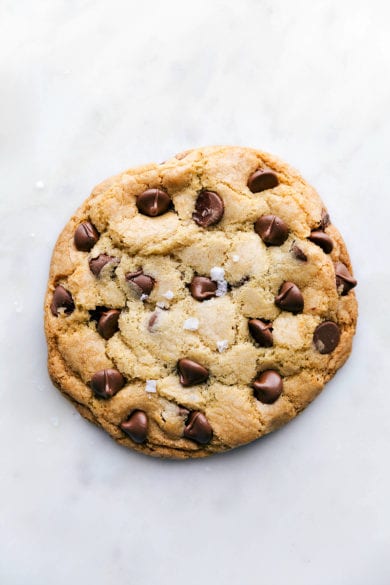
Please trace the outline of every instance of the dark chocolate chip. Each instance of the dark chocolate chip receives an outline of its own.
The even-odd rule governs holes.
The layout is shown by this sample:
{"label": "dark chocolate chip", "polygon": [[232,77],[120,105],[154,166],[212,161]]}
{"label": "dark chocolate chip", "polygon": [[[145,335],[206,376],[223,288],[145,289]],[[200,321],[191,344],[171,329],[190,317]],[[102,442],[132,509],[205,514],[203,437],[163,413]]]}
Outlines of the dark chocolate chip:
{"label": "dark chocolate chip", "polygon": [[298,245],[294,243],[291,248],[291,251],[294,257],[298,260],[305,262],[307,261],[307,257],[306,255]]}
{"label": "dark chocolate chip", "polygon": [[141,294],[150,295],[154,287],[155,281],[151,276],[144,274],[142,270],[132,273],[128,273],[125,275],[126,281],[136,290],[137,294]]}
{"label": "dark chocolate chip", "polygon": [[328,212],[324,209],[322,209],[320,225],[321,229],[323,230],[330,225],[331,222],[330,219]]}
{"label": "dark chocolate chip", "polygon": [[314,332],[313,339],[314,344],[319,353],[323,354],[327,354],[332,352],[337,346],[340,340],[340,330],[337,324],[331,321],[324,321],[317,326]]}
{"label": "dark chocolate chip", "polygon": [[93,224],[89,222],[82,222],[77,228],[74,235],[74,243],[76,248],[80,251],[89,252],[99,239],[99,234]]}
{"label": "dark chocolate chip", "polygon": [[145,412],[141,410],[134,410],[126,421],[122,422],[120,426],[123,431],[135,442],[139,444],[144,443],[146,439],[147,435],[148,427],[148,420],[147,416]]}
{"label": "dark chocolate chip", "polygon": [[217,289],[217,284],[209,278],[200,276],[195,276],[192,280],[190,286],[190,290],[192,297],[199,301],[207,300],[215,296]]}
{"label": "dark chocolate chip", "polygon": [[329,235],[323,231],[319,230],[314,230],[308,238],[312,242],[317,245],[328,255],[333,249],[333,242]]}
{"label": "dark chocolate chip", "polygon": [[216,224],[222,219],[224,212],[224,203],[221,197],[215,192],[204,190],[199,195],[195,203],[195,210],[192,215],[193,220],[201,227],[208,227]]}
{"label": "dark chocolate chip", "polygon": [[183,358],[178,361],[177,366],[179,374],[180,383],[184,386],[191,386],[203,383],[208,379],[209,373],[207,369],[200,364],[194,361],[187,358]]}
{"label": "dark chocolate chip", "polygon": [[248,184],[249,189],[254,193],[256,193],[276,187],[279,183],[277,175],[273,171],[269,169],[258,169],[249,177]]}
{"label": "dark chocolate chip", "polygon": [[248,325],[250,333],[256,342],[262,347],[269,347],[273,346],[272,323],[263,320],[257,319],[249,319]]}
{"label": "dark chocolate chip", "polygon": [[283,382],[282,378],[278,372],[274,370],[268,370],[261,373],[259,377],[253,382],[252,386],[254,390],[255,397],[260,401],[266,404],[273,404],[279,397],[283,390]]}
{"label": "dark chocolate chip", "polygon": [[275,303],[280,309],[294,313],[302,312],[304,306],[304,302],[302,294],[298,286],[291,282],[288,281],[283,283],[279,290],[278,294],[275,298]]}
{"label": "dark chocolate chip", "polygon": [[288,237],[289,229],[285,222],[280,218],[274,215],[263,215],[255,222],[254,227],[255,231],[267,245],[272,245],[279,246],[283,244]]}
{"label": "dark chocolate chip", "polygon": [[98,321],[97,326],[97,331],[103,338],[107,340],[111,338],[118,330],[118,322],[120,314],[120,310],[114,309],[110,309],[102,312]]}
{"label": "dark chocolate chip", "polygon": [[50,307],[51,311],[54,316],[58,316],[59,312],[57,310],[63,308],[65,314],[69,314],[74,311],[75,307],[71,293],[67,290],[61,285],[58,285],[55,289],[53,295],[52,301]]}
{"label": "dark chocolate chip", "polygon": [[104,369],[96,372],[93,376],[90,384],[93,391],[98,397],[105,398],[109,398],[115,395],[124,386],[125,382],[124,378],[118,370],[114,369]]}
{"label": "dark chocolate chip", "polygon": [[148,330],[151,331],[153,330],[153,326],[154,326],[157,320],[158,316],[157,312],[153,312],[149,319],[148,324]]}
{"label": "dark chocolate chip", "polygon": [[198,411],[192,411],[189,416],[186,422],[184,430],[184,437],[191,439],[200,444],[207,444],[211,441],[213,434],[212,428],[205,415]]}
{"label": "dark chocolate chip", "polygon": [[155,217],[163,214],[168,211],[172,204],[171,198],[169,196],[165,191],[155,188],[146,190],[137,197],[136,204],[138,209],[141,213],[150,217]]}
{"label": "dark chocolate chip", "polygon": [[91,271],[95,276],[99,276],[102,269],[109,263],[117,263],[119,259],[105,254],[101,254],[96,258],[90,259],[89,262],[89,266]]}
{"label": "dark chocolate chip", "polygon": [[353,288],[357,285],[357,281],[350,273],[346,265],[341,262],[336,262],[335,264],[336,286],[339,293],[342,296],[346,295]]}

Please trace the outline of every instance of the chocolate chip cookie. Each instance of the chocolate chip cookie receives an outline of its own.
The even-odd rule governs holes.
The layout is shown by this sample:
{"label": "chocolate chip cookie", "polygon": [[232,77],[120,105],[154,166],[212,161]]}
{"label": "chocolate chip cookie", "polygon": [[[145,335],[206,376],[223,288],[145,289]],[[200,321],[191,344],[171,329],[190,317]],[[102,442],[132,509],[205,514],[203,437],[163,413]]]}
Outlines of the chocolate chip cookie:
{"label": "chocolate chip cookie", "polygon": [[126,171],[98,185],[66,226],[58,240],[53,253],[45,306],[49,371],[53,381],[85,418],[102,427],[119,443],[150,455],[174,458],[202,457],[243,445],[281,426],[302,411],[317,395],[350,354],[357,316],[356,285],[346,247],[315,190],[292,168],[271,155],[253,149],[237,147],[210,147],[186,151],[160,164],[151,164]]}

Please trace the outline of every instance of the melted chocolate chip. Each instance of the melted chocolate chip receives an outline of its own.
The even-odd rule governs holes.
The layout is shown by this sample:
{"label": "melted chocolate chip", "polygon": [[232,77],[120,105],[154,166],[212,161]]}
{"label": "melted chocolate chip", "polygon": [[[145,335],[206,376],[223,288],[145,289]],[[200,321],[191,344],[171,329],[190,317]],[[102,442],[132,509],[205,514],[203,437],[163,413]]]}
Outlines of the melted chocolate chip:
{"label": "melted chocolate chip", "polygon": [[262,347],[269,347],[273,346],[272,323],[263,320],[257,319],[250,319],[248,323],[249,330],[251,335],[258,344]]}
{"label": "melted chocolate chip", "polygon": [[314,344],[319,353],[323,354],[327,354],[332,352],[337,346],[340,340],[340,330],[337,324],[331,321],[324,321],[317,326],[314,332],[313,339]]}
{"label": "melted chocolate chip", "polygon": [[134,410],[126,421],[122,422],[120,426],[123,431],[135,442],[139,444],[145,442],[147,436],[148,426],[148,420],[147,416],[145,412],[141,410]]}
{"label": "melted chocolate chip", "polygon": [[222,219],[224,212],[224,203],[221,197],[215,192],[204,190],[199,195],[195,203],[195,210],[192,215],[193,220],[201,227],[208,227],[217,224]]}
{"label": "melted chocolate chip", "polygon": [[250,176],[248,180],[248,186],[250,190],[254,193],[256,193],[276,187],[279,183],[277,175],[273,171],[269,169],[259,169]]}
{"label": "melted chocolate chip", "polygon": [[136,202],[137,207],[140,212],[141,213],[150,217],[155,217],[163,214],[168,211],[172,204],[171,198],[169,196],[165,191],[156,188],[152,188],[145,191],[138,196]]}
{"label": "melted chocolate chip", "polygon": [[294,257],[298,260],[305,262],[307,261],[307,257],[306,255],[298,245],[294,243],[291,248],[291,251]]}
{"label": "melted chocolate chip", "polygon": [[289,229],[285,222],[280,218],[274,215],[263,215],[255,222],[254,227],[255,231],[267,245],[272,245],[279,246],[283,244],[288,237]]}
{"label": "melted chocolate chip", "polygon": [[302,312],[304,306],[304,302],[302,294],[298,286],[291,282],[284,282],[280,288],[279,293],[275,298],[275,303],[280,309],[294,313]]}
{"label": "melted chocolate chip", "polygon": [[96,258],[90,259],[89,262],[89,266],[91,271],[95,276],[99,276],[101,272],[101,270],[107,265],[105,264],[114,263],[118,263],[119,259],[105,254],[101,254]]}
{"label": "melted chocolate chip", "polygon": [[200,364],[194,361],[187,358],[183,358],[178,361],[177,366],[179,374],[179,378],[180,382],[183,386],[191,386],[203,383],[208,379],[209,373],[207,369]]}
{"label": "melted chocolate chip", "polygon": [[53,295],[52,301],[50,307],[52,314],[57,317],[59,313],[58,309],[64,309],[64,314],[70,314],[74,311],[75,307],[73,299],[71,293],[67,290],[61,285],[58,285],[55,289]]}
{"label": "melted chocolate chip", "polygon": [[144,274],[142,270],[132,273],[128,273],[125,275],[126,281],[136,290],[137,294],[141,294],[150,295],[154,287],[155,281],[151,276]]}
{"label": "melted chocolate chip", "polygon": [[347,295],[349,291],[357,285],[357,281],[350,273],[346,265],[341,262],[336,262],[335,264],[336,286],[338,291],[341,296]]}
{"label": "melted chocolate chip", "polygon": [[321,229],[323,230],[330,225],[331,222],[330,219],[328,212],[324,209],[322,209],[320,225]]}
{"label": "melted chocolate chip", "polygon": [[93,224],[89,222],[82,222],[77,228],[74,235],[74,243],[76,248],[80,251],[89,252],[99,239],[99,234]]}
{"label": "melted chocolate chip", "polygon": [[253,382],[252,386],[254,390],[255,397],[260,401],[266,404],[273,404],[279,397],[283,390],[283,381],[279,373],[274,370],[268,370],[261,373],[259,377]]}
{"label": "melted chocolate chip", "polygon": [[312,242],[317,245],[328,255],[333,249],[333,242],[329,235],[323,231],[319,230],[314,230],[308,238]]}
{"label": "melted chocolate chip", "polygon": [[125,383],[125,381],[122,375],[118,370],[114,369],[104,369],[95,373],[92,378],[90,384],[93,391],[98,397],[105,398],[109,398],[115,395],[118,391],[122,389]]}
{"label": "melted chocolate chip", "polygon": [[215,296],[217,289],[217,284],[209,278],[200,276],[195,276],[192,280],[190,286],[190,290],[192,297],[199,301],[207,300]]}
{"label": "melted chocolate chip", "polygon": [[111,338],[118,330],[118,322],[120,314],[120,310],[114,309],[109,309],[101,313],[97,325],[97,331],[103,338],[107,340]]}
{"label": "melted chocolate chip", "polygon": [[184,437],[191,439],[200,444],[207,444],[211,441],[213,434],[212,428],[205,415],[198,411],[192,411],[189,416],[186,422],[184,430]]}

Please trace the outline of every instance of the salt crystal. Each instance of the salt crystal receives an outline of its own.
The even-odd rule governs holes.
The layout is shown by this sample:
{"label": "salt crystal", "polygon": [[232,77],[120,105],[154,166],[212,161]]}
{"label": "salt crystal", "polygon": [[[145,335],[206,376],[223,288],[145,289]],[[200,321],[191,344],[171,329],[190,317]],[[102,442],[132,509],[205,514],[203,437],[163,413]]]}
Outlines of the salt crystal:
{"label": "salt crystal", "polygon": [[157,381],[155,380],[146,380],[145,391],[149,393],[156,393],[157,389]]}
{"label": "salt crystal", "polygon": [[224,278],[225,270],[221,267],[214,267],[210,270],[210,274],[211,280],[212,280],[217,283],[217,287],[216,296],[219,297],[225,295],[227,291],[227,282]]}
{"label": "salt crystal", "polygon": [[186,330],[194,331],[198,329],[199,325],[199,320],[196,318],[192,318],[194,317],[186,319],[183,325],[183,329]]}
{"label": "salt crystal", "polygon": [[141,301],[145,301],[148,297],[148,295],[146,294],[141,294],[140,299]]}
{"label": "salt crystal", "polygon": [[228,347],[228,341],[226,340],[220,340],[222,341],[217,341],[217,348],[220,353],[221,353],[227,349]]}
{"label": "salt crystal", "polygon": [[221,267],[216,267],[218,266],[214,267],[210,270],[210,276],[213,281],[217,282],[221,280],[224,280],[224,269]]}
{"label": "salt crystal", "polygon": [[172,291],[170,290],[169,290],[164,293],[163,293],[162,297],[163,295],[166,299],[170,300],[173,299],[174,295]]}
{"label": "salt crystal", "polygon": [[239,261],[240,257],[239,255],[235,254],[233,254],[232,257],[233,262],[235,262],[235,263]]}

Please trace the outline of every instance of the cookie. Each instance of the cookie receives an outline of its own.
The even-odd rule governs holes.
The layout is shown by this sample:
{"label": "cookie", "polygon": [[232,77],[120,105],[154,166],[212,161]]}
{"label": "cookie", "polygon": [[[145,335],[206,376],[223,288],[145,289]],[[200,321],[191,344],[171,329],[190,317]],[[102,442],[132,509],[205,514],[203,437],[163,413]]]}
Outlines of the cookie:
{"label": "cookie", "polygon": [[150,455],[173,458],[203,457],[248,443],[280,427],[301,412],[317,395],[350,354],[357,316],[356,285],[346,247],[315,190],[292,168],[271,155],[253,149],[237,147],[210,147],[186,151],[160,164],[150,164],[126,171],[100,184],[66,225],[58,240],[53,253],[45,305],[45,326],[48,345],[48,368],[53,381],[85,418],[105,429],[118,443]]}

